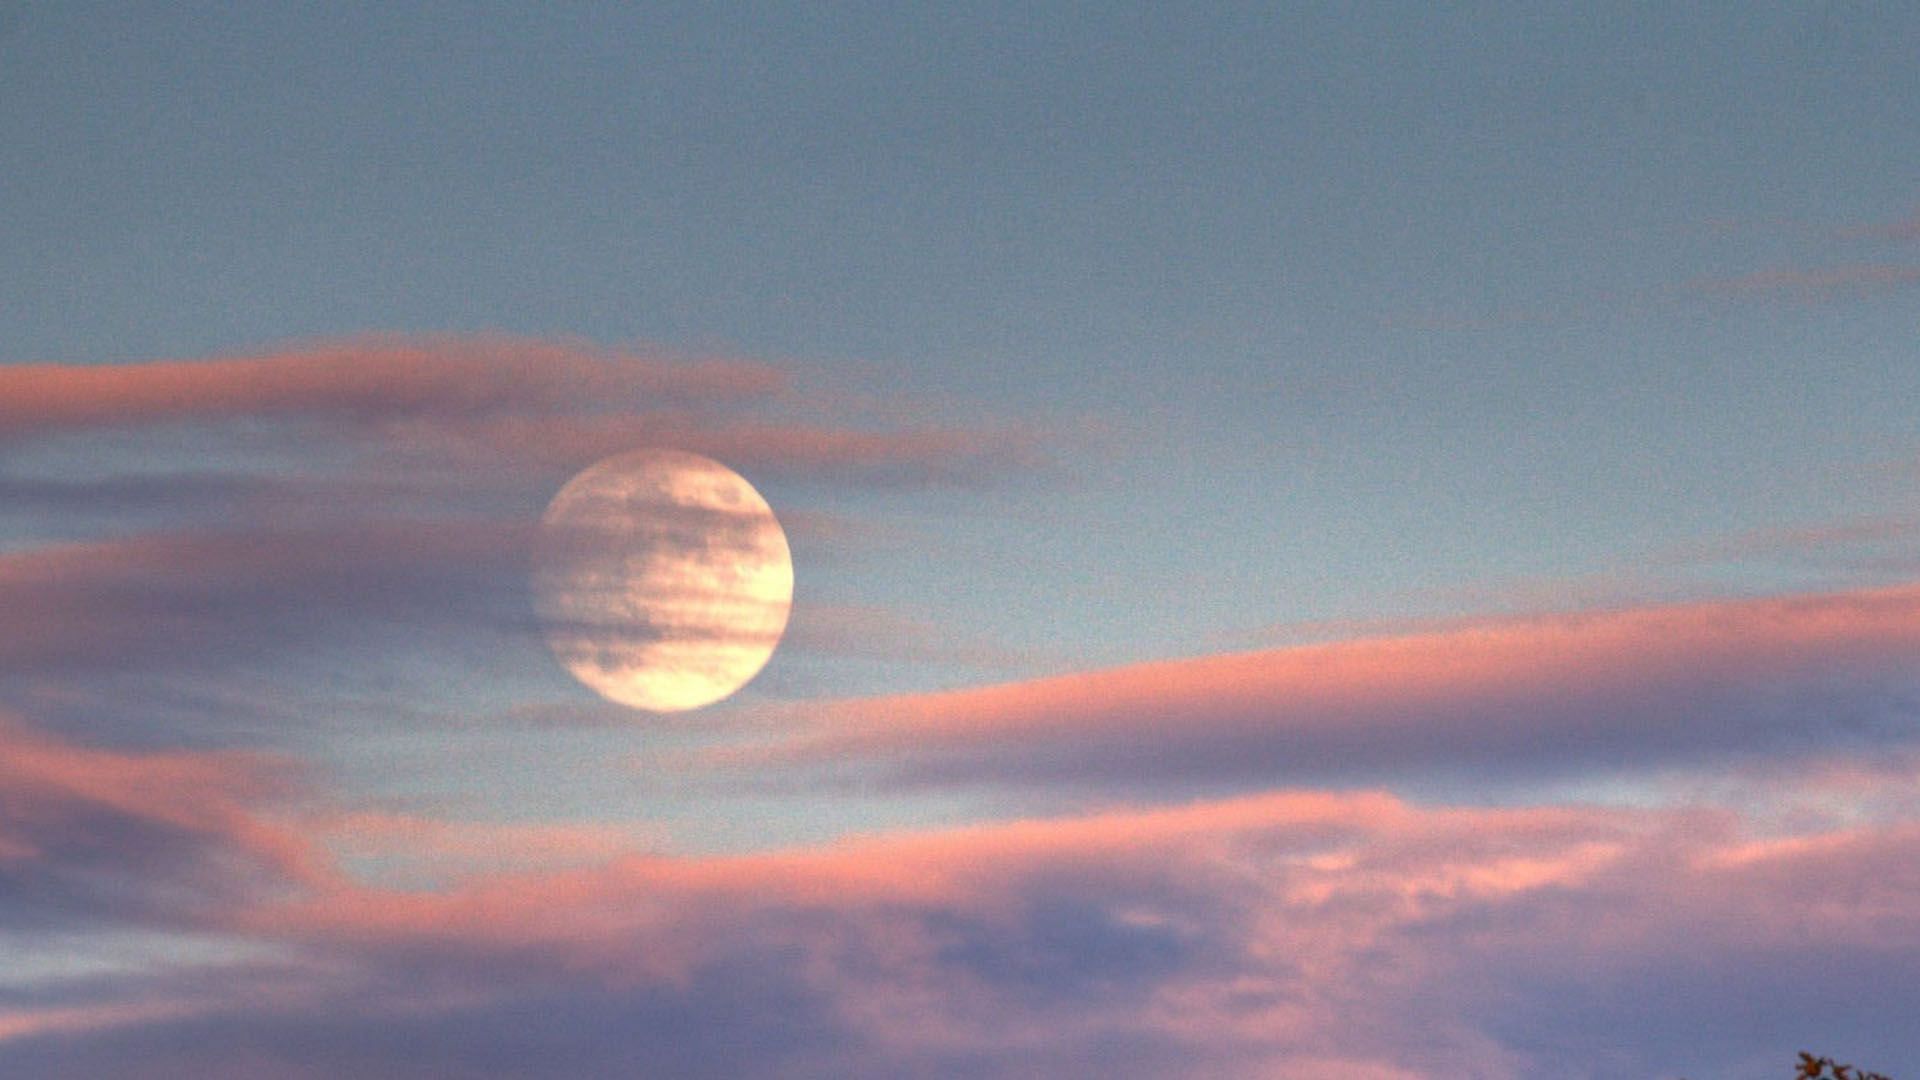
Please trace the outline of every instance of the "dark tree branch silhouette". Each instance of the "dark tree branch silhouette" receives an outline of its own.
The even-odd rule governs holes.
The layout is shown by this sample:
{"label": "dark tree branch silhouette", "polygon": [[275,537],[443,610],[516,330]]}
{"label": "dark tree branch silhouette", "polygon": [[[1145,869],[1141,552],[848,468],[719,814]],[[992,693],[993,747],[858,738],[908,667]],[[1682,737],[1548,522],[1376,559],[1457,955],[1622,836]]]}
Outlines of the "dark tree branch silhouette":
{"label": "dark tree branch silhouette", "polygon": [[1848,1064],[1842,1064],[1829,1057],[1818,1057],[1802,1050],[1799,1054],[1798,1071],[1795,1075],[1795,1080],[1892,1080],[1879,1072],[1864,1069]]}

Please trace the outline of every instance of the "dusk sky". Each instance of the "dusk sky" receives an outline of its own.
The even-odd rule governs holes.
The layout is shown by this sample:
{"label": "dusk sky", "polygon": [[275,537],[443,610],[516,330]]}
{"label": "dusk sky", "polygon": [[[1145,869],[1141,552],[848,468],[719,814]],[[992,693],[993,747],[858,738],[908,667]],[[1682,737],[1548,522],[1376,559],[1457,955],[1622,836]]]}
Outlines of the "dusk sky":
{"label": "dusk sky", "polygon": [[[1137,5],[0,3],[0,1076],[28,1078],[964,1077],[1785,1078],[1802,1048],[1920,1077],[1920,163],[1920,6],[1898,3]],[[549,563],[583,556],[555,494],[595,462],[644,449],[677,479],[740,475],[619,535],[671,553],[625,589],[624,628]],[[674,678],[744,642],[743,688],[706,707],[659,713],[621,703],[581,665],[614,664],[613,681]],[[729,581],[765,570],[750,610],[718,602],[703,557]],[[649,667],[619,649],[643,638],[686,646]]]}

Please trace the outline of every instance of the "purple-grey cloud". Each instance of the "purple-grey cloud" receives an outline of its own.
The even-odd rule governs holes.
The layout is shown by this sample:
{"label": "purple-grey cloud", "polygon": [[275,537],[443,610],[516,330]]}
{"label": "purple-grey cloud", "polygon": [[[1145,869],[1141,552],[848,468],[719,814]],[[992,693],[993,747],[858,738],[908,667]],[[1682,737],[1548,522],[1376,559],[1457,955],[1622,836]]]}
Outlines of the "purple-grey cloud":
{"label": "purple-grey cloud", "polygon": [[149,534],[0,554],[0,671],[51,677],[67,673],[168,665],[188,671],[201,663],[255,657],[299,645],[379,640],[382,631],[464,627],[476,633],[489,627],[524,630],[529,620],[519,593],[530,525],[486,522],[348,521],[336,525]]}
{"label": "purple-grey cloud", "polygon": [[317,868],[304,841],[261,814],[263,806],[291,792],[288,763],[258,755],[234,752],[136,752],[84,747],[32,729],[16,718],[0,715],[0,931],[57,931],[89,926],[193,928],[213,924],[233,905],[257,900],[260,891],[312,881]]}
{"label": "purple-grey cloud", "polygon": [[[227,930],[277,945],[285,961],[146,982],[116,999],[95,986],[0,1012],[0,1066],[15,1076],[335,1076],[920,1075],[1021,1076],[1097,1070],[1120,1078],[1168,1074],[1404,1077],[1680,1074],[1723,1078],[1781,1070],[1799,1046],[1832,1046],[1896,1070],[1920,1051],[1898,1008],[1920,989],[1920,834],[1910,825],[1825,822],[1790,835],[1751,835],[1726,811],[1530,807],[1474,810],[1419,807],[1383,794],[1283,791],[1224,801],[847,840],[828,846],[725,857],[636,855],[584,870],[494,876],[437,893],[402,893],[338,883],[237,913]],[[175,1012],[142,1014],[171,989]]]}

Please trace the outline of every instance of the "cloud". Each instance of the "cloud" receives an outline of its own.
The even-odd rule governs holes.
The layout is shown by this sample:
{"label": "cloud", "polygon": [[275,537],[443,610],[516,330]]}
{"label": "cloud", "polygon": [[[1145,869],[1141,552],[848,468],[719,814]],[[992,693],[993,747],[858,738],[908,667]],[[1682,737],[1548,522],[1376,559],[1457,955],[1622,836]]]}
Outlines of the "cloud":
{"label": "cloud", "polygon": [[249,356],[112,365],[17,365],[0,367],[0,439],[195,420],[328,415],[366,420],[428,416],[467,417],[503,413],[738,401],[766,397],[785,389],[787,379],[773,367],[730,360],[685,361],[563,343],[495,336],[474,338],[372,338],[314,345]]}
{"label": "cloud", "polygon": [[1821,300],[1843,295],[1856,295],[1902,288],[1920,284],[1920,265],[1856,263],[1813,268],[1773,268],[1730,277],[1696,279],[1677,286],[1678,291],[1711,298],[1738,299],[1785,296],[1806,300]]}
{"label": "cloud", "polygon": [[1851,241],[1871,240],[1888,241],[1903,241],[1920,240],[1920,212],[1914,212],[1905,217],[1843,227],[1832,231],[1832,236],[1836,239]]}
{"label": "cloud", "polygon": [[1820,525],[1774,526],[1744,530],[1712,541],[1671,547],[1655,556],[1676,562],[1705,563],[1761,557],[1805,559],[1847,551],[1909,544],[1920,532],[1920,521],[1907,517],[1882,516],[1849,519]]}
{"label": "cloud", "polygon": [[[551,671],[527,581],[537,529],[533,520],[392,517],[380,502],[336,516],[356,497],[350,492],[277,511],[277,498],[219,528],[177,529],[0,552],[0,683],[0,704],[25,705],[30,685],[72,692],[113,682],[127,684],[118,713],[89,715],[92,731],[115,714],[130,732],[149,725],[156,676],[217,691],[231,676],[333,669],[343,663],[363,679],[402,652],[409,661],[432,657],[464,670],[481,656],[492,674]],[[802,606],[795,644],[799,649],[987,663],[985,648],[872,609],[847,608]],[[809,552],[846,530],[837,517],[802,513],[784,522],[795,546]],[[256,704],[234,719],[258,733],[266,717]],[[296,714],[274,723],[306,724]]]}
{"label": "cloud", "polygon": [[[0,366],[0,529],[12,537],[0,550],[0,677],[0,705],[119,696],[116,706],[79,720],[66,706],[37,713],[55,727],[103,736],[143,726],[160,698],[221,696],[235,676],[338,675],[341,662],[356,665],[356,677],[472,671],[477,657],[500,680],[552,674],[526,592],[529,546],[539,511],[569,470],[604,454],[666,443],[714,454],[755,476],[802,484],[881,487],[983,482],[1031,467],[1038,439],[999,426],[854,429],[817,419],[823,402],[800,394],[777,367],[736,360],[693,360],[582,344],[499,337],[363,338],[225,358],[93,366]],[[820,562],[876,541],[848,534],[859,523],[797,505],[780,509],[791,540],[806,561]],[[275,687],[294,696],[326,682],[304,678]],[[210,718],[180,718],[193,738],[212,730]]]}
{"label": "cloud", "polygon": [[901,1075],[1023,1076],[1056,1074],[1293,1076],[1319,1069],[1363,1077],[1646,1075],[1735,1076],[1780,1069],[1799,1045],[1836,1046],[1886,1064],[1920,1051],[1898,1012],[1920,984],[1920,830],[1902,823],[1752,835],[1724,810],[1537,807],[1462,809],[1423,807],[1377,792],[1276,791],[1232,800],[848,839],[831,845],[736,856],[633,855],[588,869],[492,876],[434,894],[341,885],[254,906],[231,927],[287,950],[284,966],[235,973],[228,988],[196,975],[181,986],[192,1015],[106,1018],[87,1032],[22,1030],[0,1044],[7,1075],[223,1075],[354,1076]]}
{"label": "cloud", "polygon": [[[861,429],[807,419],[819,404],[795,391],[788,374],[771,364],[731,359],[690,359],[659,352],[614,350],[583,343],[497,336],[470,337],[372,337],[291,347],[247,356],[102,365],[33,364],[0,367],[0,445],[64,435],[136,432],[162,425],[190,424],[234,432],[259,424],[296,424],[308,444],[337,444],[378,463],[379,472],[465,470],[470,483],[476,465],[496,484],[548,480],[548,474],[641,446],[671,446],[711,455],[754,475],[871,484],[968,483],[1033,468],[1042,462],[1040,435],[1016,425]],[[35,485],[43,498],[64,494],[41,477],[13,477],[7,483]]]}
{"label": "cloud", "polygon": [[1770,267],[1732,275],[1704,276],[1628,290],[1603,291],[1561,302],[1483,311],[1428,309],[1381,317],[1384,326],[1442,333],[1492,331],[1518,327],[1543,326],[1611,316],[1680,312],[1699,305],[1717,305],[1785,300],[1806,304],[1858,298],[1920,286],[1920,265],[1902,263],[1844,262],[1814,267]]}
{"label": "cloud", "polygon": [[771,746],[730,747],[716,754],[721,762],[873,769],[896,783],[1107,785],[1383,778],[1411,775],[1544,775],[1912,742],[1917,734],[1913,657],[1920,654],[1920,584],[1888,589],[1517,618],[1404,635],[1159,662],[979,688],[803,706],[788,718],[801,729]]}
{"label": "cloud", "polygon": [[0,931],[51,930],[101,924],[188,926],[211,924],[221,911],[276,885],[317,882],[322,874],[304,839],[263,815],[262,808],[291,789],[286,762],[240,752],[136,752],[87,748],[35,731],[16,718],[0,714]]}
{"label": "cloud", "polygon": [[[1157,1075],[1424,1077],[1682,1073],[1705,1078],[1775,1068],[1800,1044],[1893,1064],[1918,1051],[1898,1006],[1920,993],[1920,850],[1907,771],[1862,766],[1846,749],[1910,751],[1920,587],[1509,620],[1363,640],[1155,664],[943,694],[804,706],[807,727],[759,756],[772,769],[850,764],[898,783],[1100,784],[1104,793],[1457,771],[1501,776],[1752,756],[1737,810],[1423,806],[1386,792],[1293,790],[729,855],[671,855],[647,830],[582,823],[466,822],[353,805],[320,805],[286,759],[248,752],[92,746],[0,718],[0,936],[43,935],[110,953],[123,933],[218,942],[190,959],[161,956],[110,973],[0,978],[0,1075],[167,1077]],[[523,595],[532,473],[659,436],[786,479],[855,483],[971,482],[1033,464],[1018,434],[968,429],[866,432],[807,422],[777,376],[549,345],[400,341],[164,366],[0,385],[0,441],[197,424],[291,423],[371,452],[342,474],[246,473],[200,458],[177,470],[0,477],[34,513],[102,515],[131,500],[172,527],[0,552],[0,678],[9,702],[120,680],[123,707],[86,720],[91,736],[152,741],[204,733],[152,721],[161,678],[263,699],[248,732],[319,722],[275,666],[330,655],[361,679],[395,640],[409,661],[509,633],[543,666]],[[879,609],[840,606],[794,628],[802,646],[863,656],[963,659],[973,646]],[[796,546],[845,523],[797,514]],[[1816,771],[1783,768],[1796,748],[1826,754]],[[1756,1029],[1782,1040],[1754,1059]],[[516,660],[484,651],[492,678]]]}
{"label": "cloud", "polygon": [[41,676],[200,663],[256,657],[291,645],[377,639],[379,630],[395,627],[525,630],[530,620],[520,593],[530,524],[400,520],[147,534],[0,554],[0,670]]}
{"label": "cloud", "polygon": [[99,475],[74,479],[0,475],[0,502],[14,512],[28,510],[65,516],[136,512],[168,514],[232,513],[250,501],[269,495],[273,486],[265,479],[244,474],[212,472],[153,476],[131,475]]}
{"label": "cloud", "polygon": [[394,431],[396,442],[407,452],[431,463],[463,465],[500,461],[522,470],[572,467],[641,446],[666,446],[714,457],[755,477],[852,482],[892,486],[977,483],[986,478],[1031,470],[1043,463],[1037,436],[1017,428],[868,431],[790,421],[777,423],[673,412],[637,414],[547,417],[515,417],[407,426]]}

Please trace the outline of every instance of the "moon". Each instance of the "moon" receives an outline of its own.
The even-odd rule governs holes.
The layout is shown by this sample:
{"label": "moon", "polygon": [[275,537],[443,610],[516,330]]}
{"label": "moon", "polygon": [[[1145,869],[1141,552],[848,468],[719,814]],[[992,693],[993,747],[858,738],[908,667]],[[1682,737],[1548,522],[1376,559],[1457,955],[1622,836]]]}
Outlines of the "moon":
{"label": "moon", "polygon": [[765,499],[740,474],[702,455],[670,449],[643,449],[610,457],[583,470],[560,489],[542,515],[534,550],[532,592],[547,644],[558,661],[582,683],[610,701],[651,712],[680,712],[708,706],[735,693],[765,666],[786,630],[795,579],[787,537]]}

